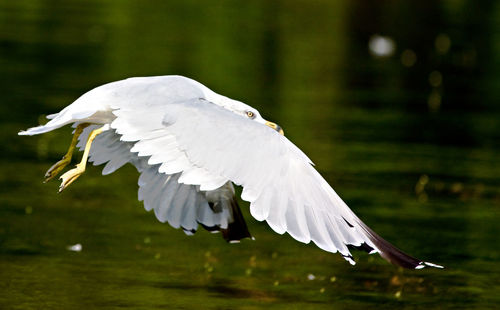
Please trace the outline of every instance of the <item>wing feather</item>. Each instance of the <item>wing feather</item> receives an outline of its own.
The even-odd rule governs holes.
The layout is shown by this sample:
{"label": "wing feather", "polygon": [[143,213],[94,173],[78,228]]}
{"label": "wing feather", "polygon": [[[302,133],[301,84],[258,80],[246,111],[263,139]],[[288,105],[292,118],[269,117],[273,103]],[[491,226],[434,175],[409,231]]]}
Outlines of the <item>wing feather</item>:
{"label": "wing feather", "polygon": [[177,175],[169,175],[166,180],[163,191],[161,195],[160,206],[155,210],[155,214],[158,220],[163,223],[168,221],[169,208],[172,208],[173,200],[178,189],[182,185],[177,182]]}
{"label": "wing feather", "polygon": [[175,228],[181,228],[181,223],[183,212],[183,208],[187,199],[189,195],[188,189],[184,186],[179,186],[173,197],[170,208],[168,209],[167,214],[168,221],[171,226]]}
{"label": "wing feather", "polygon": [[196,220],[196,208],[197,192],[191,190],[188,194],[183,206],[182,210],[181,221],[180,219],[181,227],[186,231],[193,231],[197,229],[198,224]]}

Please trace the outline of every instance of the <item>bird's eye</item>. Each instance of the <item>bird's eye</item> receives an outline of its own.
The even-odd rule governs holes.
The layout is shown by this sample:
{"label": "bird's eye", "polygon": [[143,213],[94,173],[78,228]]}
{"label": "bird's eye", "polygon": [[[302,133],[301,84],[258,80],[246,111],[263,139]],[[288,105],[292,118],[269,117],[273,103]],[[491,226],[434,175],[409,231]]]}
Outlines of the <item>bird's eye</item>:
{"label": "bird's eye", "polygon": [[251,111],[246,111],[246,115],[250,118],[254,118],[255,116],[255,114]]}

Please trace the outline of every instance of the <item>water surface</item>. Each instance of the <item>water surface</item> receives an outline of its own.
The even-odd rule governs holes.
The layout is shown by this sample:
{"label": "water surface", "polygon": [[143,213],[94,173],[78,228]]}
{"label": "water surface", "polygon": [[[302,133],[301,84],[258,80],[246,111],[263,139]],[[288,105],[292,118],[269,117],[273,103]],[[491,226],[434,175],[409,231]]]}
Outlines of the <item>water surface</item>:
{"label": "water surface", "polygon": [[[500,111],[498,103],[500,84],[500,6],[494,1],[391,2],[337,1],[257,1],[249,2],[215,1],[202,4],[197,1],[22,1],[0,2],[0,186],[0,309],[166,308],[171,309],[289,309],[424,308],[481,309],[499,307],[500,250],[498,246],[500,194]],[[445,270],[407,271],[392,266],[377,256],[354,251],[358,264],[352,268],[341,257],[275,234],[267,225],[251,219],[246,202],[240,202],[255,240],[229,245],[218,236],[202,231],[191,237],[160,222],[137,201],[137,171],[128,165],[110,176],[100,176],[100,167],[92,167],[65,192],[57,195],[58,182],[42,183],[44,172],[66,151],[71,131],[68,127],[39,137],[18,137],[16,132],[44,121],[41,115],[57,112],[84,92],[103,83],[129,76],[180,74],[195,78],[218,92],[250,104],[284,128],[287,136],[308,154],[320,172],[350,206],[374,230],[412,255],[447,266]],[[378,56],[369,50],[369,43],[378,33],[394,42],[392,55]],[[82,244],[81,252],[67,251],[68,245]]]}

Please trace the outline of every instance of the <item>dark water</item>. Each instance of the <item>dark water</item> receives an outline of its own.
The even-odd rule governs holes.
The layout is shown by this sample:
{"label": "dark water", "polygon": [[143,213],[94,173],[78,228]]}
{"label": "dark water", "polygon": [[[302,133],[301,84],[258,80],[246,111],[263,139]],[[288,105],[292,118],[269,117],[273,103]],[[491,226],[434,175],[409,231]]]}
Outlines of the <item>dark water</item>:
{"label": "dark water", "polygon": [[[488,309],[500,307],[500,260],[499,231],[500,212],[500,3],[495,1],[307,1],[47,1],[25,0],[0,2],[0,188],[0,309],[146,308],[215,309],[305,309],[410,308]],[[288,137],[309,155],[321,173],[360,217],[380,234],[413,255],[446,266],[445,270],[408,271],[396,268],[378,257],[356,252],[357,265],[352,267],[340,257],[276,234],[265,224],[251,220],[246,203],[242,207],[256,240],[229,246],[218,236],[201,231],[191,238],[158,221],[137,202],[137,171],[128,166],[109,176],[100,176],[100,168],[93,167],[63,194],[57,194],[57,182],[42,184],[43,172],[65,152],[70,139],[70,128],[37,137],[17,137],[16,132],[42,121],[39,115],[57,112],[84,92],[103,83],[132,76],[180,74],[195,78],[218,92],[257,107],[265,117],[282,125]],[[82,244],[82,252],[67,251],[68,245]]]}

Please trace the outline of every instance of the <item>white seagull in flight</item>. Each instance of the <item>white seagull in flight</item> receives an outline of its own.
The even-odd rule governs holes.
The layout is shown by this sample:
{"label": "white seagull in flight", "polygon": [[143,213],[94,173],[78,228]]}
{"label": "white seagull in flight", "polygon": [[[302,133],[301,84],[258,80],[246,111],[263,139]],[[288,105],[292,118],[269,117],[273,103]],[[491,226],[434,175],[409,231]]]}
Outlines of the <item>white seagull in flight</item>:
{"label": "white seagull in flight", "polygon": [[236,200],[233,183],[243,187],[241,198],[250,203],[250,214],[259,221],[266,221],[273,230],[280,234],[288,233],[295,239],[304,243],[314,242],[319,248],[332,253],[339,252],[350,264],[355,264],[349,248],[353,247],[379,254],[391,263],[407,268],[442,267],[407,255],[380,237],[357,217],[313,167],[310,159],[283,135],[283,131],[277,124],[264,120],[257,110],[243,103],[217,94],[198,82],[182,76],[135,77],[106,84],[89,91],[58,113],[47,116],[50,120],[47,124],[22,131],[19,135],[34,135],[48,132],[71,123],[75,127],[73,139],[66,155],[49,169],[45,175],[46,181],[52,179],[69,164],[75,147],[85,150],[81,162],[61,176],[60,192],[66,188],[84,172],[88,160],[97,165],[106,163],[102,172],[106,176],[127,163],[133,164],[140,171],[138,196],[148,211],[153,210],[158,220],[193,235],[199,224],[211,231],[220,231],[227,241],[236,242],[243,238],[251,237]]}

